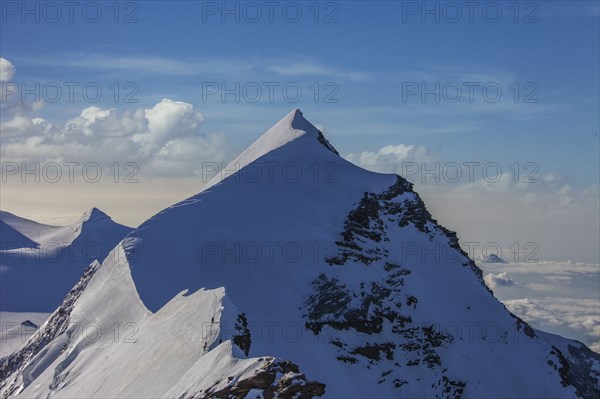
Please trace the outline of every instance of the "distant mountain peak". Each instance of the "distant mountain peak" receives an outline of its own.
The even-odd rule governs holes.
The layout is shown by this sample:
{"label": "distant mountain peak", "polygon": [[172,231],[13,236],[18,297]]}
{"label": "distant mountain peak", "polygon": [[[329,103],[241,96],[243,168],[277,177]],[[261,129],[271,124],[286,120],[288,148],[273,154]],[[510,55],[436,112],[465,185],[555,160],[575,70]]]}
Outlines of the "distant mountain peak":
{"label": "distant mountain peak", "polygon": [[95,207],[92,207],[92,208],[86,211],[83,215],[81,219],[82,222],[88,222],[88,221],[92,222],[104,219],[112,219],[108,215],[99,209]]}
{"label": "distant mountain peak", "polygon": [[506,264],[507,262],[496,254],[488,254],[481,257],[481,261],[485,263],[493,263]]}
{"label": "distant mountain peak", "polygon": [[0,281],[0,310],[21,311],[51,311],[56,307],[81,276],[82,271],[95,259],[102,261],[109,253],[132,229],[115,222],[106,214],[97,208],[93,207],[71,223],[63,226],[48,226],[5,212],[0,213],[0,256],[1,260]]}

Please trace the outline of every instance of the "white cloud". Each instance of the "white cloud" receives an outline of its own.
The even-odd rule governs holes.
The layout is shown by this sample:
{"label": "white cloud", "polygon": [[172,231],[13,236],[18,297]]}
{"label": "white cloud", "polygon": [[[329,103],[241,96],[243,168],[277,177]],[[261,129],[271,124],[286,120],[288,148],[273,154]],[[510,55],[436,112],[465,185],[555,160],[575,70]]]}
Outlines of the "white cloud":
{"label": "white cloud", "polygon": [[148,122],[148,130],[145,132],[134,137],[136,141],[143,143],[148,147],[147,151],[155,150],[161,148],[172,136],[175,133],[179,136],[187,137],[196,134],[200,125],[204,120],[204,116],[199,112],[194,111],[193,106],[187,103],[173,101],[169,99],[164,99],[150,109],[145,110],[145,117]]}
{"label": "white cloud", "polygon": [[18,114],[11,119],[7,121],[1,121],[1,128],[0,132],[2,136],[14,135],[18,135],[23,134],[27,132],[31,132],[34,124],[32,119]]}
{"label": "white cloud", "polygon": [[191,136],[172,140],[166,143],[155,155],[150,164],[152,170],[159,170],[164,174],[179,176],[202,176],[202,162],[217,162],[226,159],[227,154],[225,137],[221,134],[215,134],[207,137]]}
{"label": "white cloud", "polygon": [[584,342],[594,350],[600,353],[600,309],[597,299],[580,299],[557,297],[543,297],[534,299],[524,298],[503,301],[509,310],[525,320],[534,324],[538,329],[551,329],[557,333],[563,335],[569,332],[574,332],[579,335],[578,339]]}
{"label": "white cloud", "polygon": [[486,274],[485,280],[494,290],[495,294],[511,311],[541,330],[579,340],[600,353],[600,301],[598,289],[600,282],[600,264],[565,261],[544,261],[535,263],[480,264]]}
{"label": "white cloud", "polygon": [[45,102],[41,100],[40,101],[36,101],[32,103],[31,107],[32,111],[36,112],[43,108],[45,106]]}
{"label": "white cloud", "polygon": [[369,80],[370,76],[366,73],[362,72],[358,72],[346,71],[330,67],[314,62],[303,61],[301,62],[292,62],[284,60],[277,60],[266,66],[265,70],[274,72],[283,76],[308,76],[312,75],[319,76],[334,76],[356,81]]}
{"label": "white cloud", "polygon": [[4,58],[0,57],[0,82],[5,82],[10,81],[13,77],[16,71],[16,69],[14,65],[8,60]]}
{"label": "white cloud", "polygon": [[485,275],[484,280],[489,287],[493,290],[500,286],[510,286],[515,285],[513,281],[506,272],[495,275],[491,273]]}
{"label": "white cloud", "polygon": [[94,106],[83,109],[79,115],[63,122],[51,123],[42,118],[27,116],[18,112],[10,119],[0,122],[0,134],[3,138],[3,145],[0,150],[3,160],[15,162],[35,162],[54,161],[87,163],[96,162],[107,167],[116,162],[123,164],[127,162],[134,162],[138,164],[141,173],[153,176],[174,175],[183,177],[195,175],[203,162],[222,162],[227,158],[225,137],[220,134],[204,135],[200,129],[205,117],[188,103],[164,99],[150,108],[121,111],[114,109],[104,109]]}
{"label": "white cloud", "polygon": [[[305,56],[281,57],[232,57],[172,58],[149,55],[136,55],[130,56],[90,53],[84,54],[78,53],[52,57],[37,56],[18,59],[20,63],[39,66],[54,66],[84,70],[130,73],[137,77],[142,76],[201,76],[205,79],[218,76],[220,80],[250,78],[272,80],[274,74],[291,77],[304,77],[317,76],[353,80],[367,80],[371,78],[367,72],[343,69],[337,66],[323,64],[318,61]],[[298,58],[304,60],[299,62]]]}
{"label": "white cloud", "polygon": [[416,145],[411,145],[399,144],[397,145],[389,145],[382,148],[375,152],[365,151],[359,154],[355,154],[351,153],[345,156],[347,160],[366,169],[378,172],[387,173],[403,173],[403,164],[414,162],[418,163],[431,161],[432,159],[427,150],[424,146]]}
{"label": "white cloud", "polygon": [[108,117],[114,109],[105,110],[98,108],[100,107],[92,106],[85,109],[81,112],[80,116],[85,122],[85,126],[89,126],[93,124],[97,119],[102,119]]}

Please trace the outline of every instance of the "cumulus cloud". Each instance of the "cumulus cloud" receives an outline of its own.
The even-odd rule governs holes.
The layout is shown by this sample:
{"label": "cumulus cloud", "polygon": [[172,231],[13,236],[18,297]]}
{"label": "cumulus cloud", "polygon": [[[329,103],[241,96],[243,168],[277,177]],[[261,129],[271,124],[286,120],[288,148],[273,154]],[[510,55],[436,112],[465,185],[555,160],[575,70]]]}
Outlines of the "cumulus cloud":
{"label": "cumulus cloud", "polygon": [[418,163],[431,161],[432,159],[426,147],[419,145],[411,145],[399,144],[397,145],[388,145],[375,152],[365,151],[359,154],[355,154],[351,153],[345,156],[346,159],[355,164],[369,170],[385,173],[403,173],[403,164],[414,162]]}
{"label": "cumulus cloud", "polygon": [[227,144],[223,135],[211,135],[209,136],[190,136],[179,139],[168,141],[155,155],[150,164],[151,169],[161,171],[162,174],[177,176],[202,176],[204,172],[202,169],[202,163],[215,162],[219,162],[227,159]]}
{"label": "cumulus cloud", "polygon": [[146,151],[151,152],[160,149],[172,136],[174,132],[183,137],[189,137],[195,135],[199,127],[204,120],[204,116],[200,112],[195,112],[192,105],[187,103],[164,99],[150,109],[145,110],[145,118],[148,124],[148,129],[142,133],[134,136],[134,141],[144,144]]}
{"label": "cumulus cloud", "polygon": [[16,69],[14,65],[8,60],[2,57],[0,57],[0,82],[5,82],[10,81],[13,77],[16,71]]}
{"label": "cumulus cloud", "polygon": [[594,299],[580,299],[556,297],[545,297],[533,299],[522,298],[503,301],[510,311],[531,322],[541,329],[552,330],[559,334],[578,334],[584,338],[577,337],[593,350],[600,353],[600,321],[598,300]]}
{"label": "cumulus cloud", "polygon": [[0,121],[0,134],[3,138],[3,145],[0,151],[3,160],[17,162],[42,162],[51,160],[57,162],[97,162],[103,165],[110,165],[114,163],[134,162],[138,164],[141,173],[148,172],[154,176],[167,176],[175,174],[180,177],[192,176],[199,171],[202,162],[222,162],[226,156],[226,143],[222,134],[205,135],[200,130],[205,117],[189,103],[164,99],[151,107],[121,111],[93,106],[85,108],[77,116],[60,123],[51,123],[42,118],[16,113],[11,119]]}
{"label": "cumulus cloud", "polygon": [[490,273],[484,276],[484,280],[489,287],[494,290],[499,286],[505,286],[505,287],[514,285],[513,281],[506,272],[495,275]]}

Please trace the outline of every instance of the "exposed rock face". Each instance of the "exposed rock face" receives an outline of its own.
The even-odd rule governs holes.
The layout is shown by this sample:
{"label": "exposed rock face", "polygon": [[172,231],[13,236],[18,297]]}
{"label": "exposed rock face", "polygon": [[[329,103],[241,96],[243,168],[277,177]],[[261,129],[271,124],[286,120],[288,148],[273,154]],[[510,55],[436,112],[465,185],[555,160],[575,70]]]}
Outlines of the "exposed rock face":
{"label": "exposed rock face", "polygon": [[600,355],[592,351],[578,342],[578,345],[567,345],[568,352],[566,353],[553,346],[550,354],[555,356],[555,360],[548,360],[548,364],[553,367],[559,372],[563,386],[570,386],[574,387],[578,396],[582,398],[600,399]]}
{"label": "exposed rock face", "polygon": [[25,327],[33,328],[37,329],[39,326],[31,321],[32,320],[27,320],[21,323],[21,325]]}
{"label": "exposed rock face", "polygon": [[265,358],[263,367],[256,371],[252,377],[236,381],[231,377],[231,382],[227,387],[216,391],[210,387],[200,399],[242,399],[252,390],[257,390],[262,391],[261,399],[272,399],[276,398],[285,399],[309,399],[322,396],[325,392],[325,385],[315,381],[307,381],[305,375],[301,373],[297,365],[288,361],[284,361],[271,358]]}
{"label": "exposed rock face", "polygon": [[[25,346],[16,352],[2,359],[0,365],[0,389],[3,399],[16,394],[23,388],[21,381],[22,375],[25,368],[30,367],[32,361],[38,353],[44,350],[49,343],[64,334],[68,329],[71,312],[77,301],[100,266],[99,262],[92,262],[84,272],[80,280],[71,290],[67,295],[60,306],[28,341]],[[64,351],[65,347],[57,355]]]}
{"label": "exposed rock face", "polygon": [[318,141],[328,149],[337,155],[339,155],[338,151],[335,149],[325,137],[321,131],[318,131]]}
{"label": "exposed rock face", "polygon": [[438,224],[437,220],[433,219],[419,195],[413,191],[413,185],[397,174],[397,182],[386,191],[379,194],[365,192],[357,208],[351,211],[346,218],[342,235],[343,240],[336,243],[340,249],[338,255],[325,259],[330,265],[342,265],[351,260],[364,263],[368,265],[385,257],[386,253],[380,246],[376,248],[363,249],[360,245],[365,243],[365,239],[378,243],[390,241],[386,234],[384,220],[396,222],[399,227],[405,227],[412,223],[418,231],[430,235],[431,239],[434,233],[441,233],[448,239],[450,248],[456,249],[465,259],[465,266],[469,266],[477,276],[484,287],[483,273],[461,248],[456,233]]}
{"label": "exposed rock face", "polygon": [[232,338],[233,342],[243,351],[246,356],[248,356],[250,350],[251,342],[251,336],[250,331],[248,327],[248,322],[245,314],[241,312],[238,317],[234,326],[236,333]]}
{"label": "exposed rock face", "polygon": [[[354,330],[356,334],[364,334],[367,344],[356,346],[340,337],[330,341],[339,351],[338,360],[352,364],[362,364],[368,368],[388,360],[391,368],[383,373],[378,383],[390,383],[397,389],[408,383],[402,377],[404,367],[426,367],[442,375],[442,379],[434,383],[441,394],[447,393],[445,389],[452,385],[451,391],[455,394],[441,397],[460,397],[466,383],[451,380],[444,375],[445,371],[438,349],[452,342],[453,338],[436,330],[434,326],[423,326],[413,322],[411,314],[418,306],[418,299],[402,290],[406,276],[411,272],[399,266],[387,263],[384,269],[388,274],[384,284],[373,283],[369,286],[362,284],[357,292],[350,289],[338,279],[330,278],[323,274],[313,282],[314,292],[305,303],[306,315],[306,327],[318,335],[327,327],[337,331]],[[386,339],[385,335],[381,334],[384,330],[392,332],[396,337],[392,340]]]}

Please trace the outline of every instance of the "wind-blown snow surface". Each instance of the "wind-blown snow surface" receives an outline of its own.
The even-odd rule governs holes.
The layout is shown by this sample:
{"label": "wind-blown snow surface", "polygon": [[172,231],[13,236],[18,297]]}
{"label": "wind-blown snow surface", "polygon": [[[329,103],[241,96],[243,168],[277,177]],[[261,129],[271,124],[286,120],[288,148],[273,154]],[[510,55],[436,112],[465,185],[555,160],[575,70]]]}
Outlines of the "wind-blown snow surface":
{"label": "wind-blown snow surface", "polygon": [[484,285],[481,272],[460,248],[455,234],[437,224],[409,183],[398,176],[368,172],[342,159],[314,126],[296,109],[275,125],[198,194],[155,215],[124,239],[101,265],[93,264],[57,310],[24,347],[1,361],[0,372],[2,395],[17,394],[23,397],[274,397],[386,398],[390,397],[541,398],[596,397],[600,359],[582,344],[535,331],[505,309]]}
{"label": "wind-blown snow surface", "polygon": [[114,222],[109,216],[95,208],[86,211],[77,222],[67,226],[49,226],[25,219],[4,211],[0,211],[0,310],[49,312],[55,310],[66,294],[80,278],[84,269],[95,259],[102,261],[111,249],[133,229]]}

